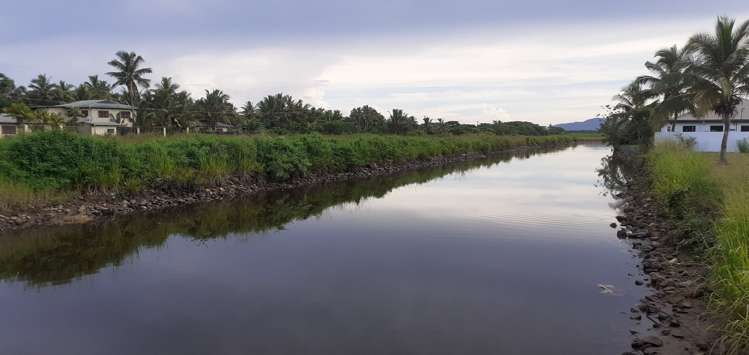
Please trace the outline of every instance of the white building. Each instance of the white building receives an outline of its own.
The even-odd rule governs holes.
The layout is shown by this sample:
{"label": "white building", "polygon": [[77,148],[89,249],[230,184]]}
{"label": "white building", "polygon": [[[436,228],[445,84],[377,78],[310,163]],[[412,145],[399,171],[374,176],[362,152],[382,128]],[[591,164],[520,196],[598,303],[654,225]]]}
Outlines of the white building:
{"label": "white building", "polygon": [[108,100],[84,100],[53,106],[37,108],[41,110],[67,117],[71,109],[78,109],[80,115],[77,120],[78,126],[78,130],[82,133],[96,135],[114,135],[132,129],[136,114],[136,109],[135,107]]}
{"label": "white building", "polygon": [[[724,125],[721,117],[712,112],[703,117],[696,117],[691,114],[686,114],[679,116],[676,120],[672,120],[666,123],[655,135],[655,142],[668,140],[687,139],[693,138],[695,142],[694,150],[709,152],[716,152],[720,151],[720,147],[723,136]],[[749,100],[743,100],[737,108],[736,115],[731,119],[727,149],[730,153],[738,150],[738,141],[745,140],[749,141]]]}

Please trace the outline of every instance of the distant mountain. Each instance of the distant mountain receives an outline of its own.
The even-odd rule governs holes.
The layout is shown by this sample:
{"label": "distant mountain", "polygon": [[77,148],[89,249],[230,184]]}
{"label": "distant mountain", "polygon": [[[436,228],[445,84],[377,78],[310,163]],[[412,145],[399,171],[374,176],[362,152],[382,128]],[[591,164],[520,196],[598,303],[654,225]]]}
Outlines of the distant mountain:
{"label": "distant mountain", "polygon": [[603,121],[603,119],[599,117],[595,117],[581,122],[575,122],[552,125],[555,127],[558,127],[570,132],[579,131],[597,131],[600,127]]}

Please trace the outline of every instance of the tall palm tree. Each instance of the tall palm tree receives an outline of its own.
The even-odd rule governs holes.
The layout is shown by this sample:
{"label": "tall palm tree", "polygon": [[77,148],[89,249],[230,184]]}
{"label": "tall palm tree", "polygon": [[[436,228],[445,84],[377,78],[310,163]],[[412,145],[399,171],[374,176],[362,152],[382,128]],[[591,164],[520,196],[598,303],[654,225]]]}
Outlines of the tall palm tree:
{"label": "tall palm tree", "polygon": [[730,127],[730,119],[735,115],[737,107],[741,102],[743,96],[749,95],[749,20],[736,27],[735,20],[725,17],[719,17],[717,21],[714,34],[706,33],[697,34],[690,38],[688,45],[689,50],[696,54],[691,70],[694,75],[694,82],[691,89],[694,96],[697,113],[702,114],[712,111],[722,118],[724,127],[720,155],[720,163],[727,163],[725,155]]}
{"label": "tall palm tree", "polygon": [[45,74],[39,74],[36,78],[32,79],[29,88],[27,96],[30,102],[30,105],[37,105],[41,106],[46,105],[52,105],[58,103],[55,99],[56,84],[52,83],[50,77]]}
{"label": "tall palm tree", "polygon": [[117,58],[107,63],[116,69],[116,71],[106,73],[116,79],[115,85],[121,85],[125,86],[127,94],[126,96],[128,103],[134,106],[138,104],[139,96],[138,87],[148,88],[150,84],[150,80],[145,78],[145,75],[152,73],[152,68],[141,68],[145,60],[134,52],[119,51],[115,54]]}
{"label": "tall palm tree", "polygon": [[654,113],[655,123],[660,125],[660,121],[671,119],[673,131],[678,115],[692,108],[691,100],[688,91],[690,84],[689,80],[690,76],[686,73],[690,65],[689,51],[685,48],[679,49],[675,44],[674,46],[658,50],[655,54],[656,62],[646,62],[645,67],[653,74],[641,76],[637,79],[641,84],[649,85],[655,94],[661,97],[661,103],[656,108]]}

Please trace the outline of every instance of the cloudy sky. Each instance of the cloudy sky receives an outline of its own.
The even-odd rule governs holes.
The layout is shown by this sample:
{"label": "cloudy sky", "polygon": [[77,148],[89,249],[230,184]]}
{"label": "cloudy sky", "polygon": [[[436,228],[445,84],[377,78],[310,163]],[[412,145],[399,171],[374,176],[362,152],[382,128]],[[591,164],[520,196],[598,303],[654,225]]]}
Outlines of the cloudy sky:
{"label": "cloudy sky", "polygon": [[197,98],[207,89],[219,88],[230,94],[235,105],[258,100],[269,93],[284,92],[299,97],[312,104],[345,111],[367,103],[382,111],[401,107],[412,115],[472,122],[523,120],[544,124],[579,120],[594,116],[627,81],[643,72],[642,65],[660,47],[684,43],[693,32],[710,31],[717,15],[728,15],[743,20],[749,18],[746,0],[705,1],[701,0],[660,1],[656,0],[605,1],[601,0],[377,0],[300,0],[250,1],[228,0],[124,0],[116,1],[48,0],[9,1],[0,13],[0,71],[24,85],[36,74],[45,73],[58,80],[80,83],[87,75],[107,73],[107,63],[118,49],[132,50],[142,55],[154,70],[153,80],[169,75]]}

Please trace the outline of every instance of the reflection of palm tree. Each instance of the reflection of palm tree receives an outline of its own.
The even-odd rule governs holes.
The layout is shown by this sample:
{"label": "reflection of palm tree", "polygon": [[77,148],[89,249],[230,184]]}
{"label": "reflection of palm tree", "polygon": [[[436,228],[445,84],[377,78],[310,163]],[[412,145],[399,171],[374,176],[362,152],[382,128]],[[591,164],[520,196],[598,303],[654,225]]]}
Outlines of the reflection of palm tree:
{"label": "reflection of palm tree", "polygon": [[128,103],[134,106],[138,105],[139,95],[138,87],[148,88],[150,84],[150,80],[145,78],[145,75],[152,73],[152,68],[140,68],[144,61],[142,57],[134,52],[119,51],[115,54],[117,58],[107,63],[116,69],[116,71],[106,73],[116,79],[115,85],[123,85],[126,89]]}
{"label": "reflection of palm tree", "polygon": [[720,155],[720,163],[727,163],[725,155],[730,127],[730,119],[735,115],[742,96],[749,95],[749,20],[736,27],[735,20],[724,17],[720,17],[717,22],[714,34],[704,33],[695,35],[689,40],[688,48],[697,54],[696,58],[689,71],[693,73],[694,83],[692,89],[698,113],[703,114],[712,111],[722,117],[724,127]]}

